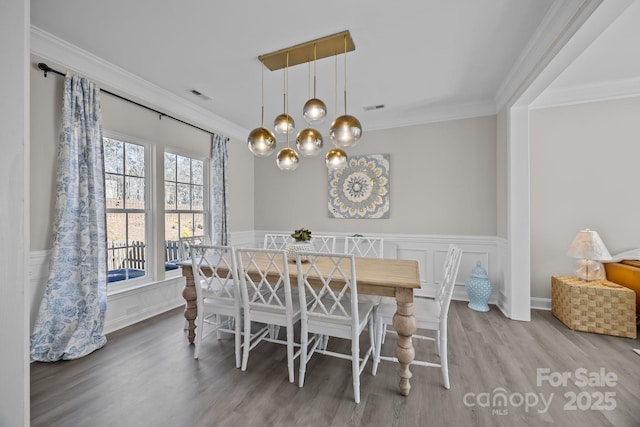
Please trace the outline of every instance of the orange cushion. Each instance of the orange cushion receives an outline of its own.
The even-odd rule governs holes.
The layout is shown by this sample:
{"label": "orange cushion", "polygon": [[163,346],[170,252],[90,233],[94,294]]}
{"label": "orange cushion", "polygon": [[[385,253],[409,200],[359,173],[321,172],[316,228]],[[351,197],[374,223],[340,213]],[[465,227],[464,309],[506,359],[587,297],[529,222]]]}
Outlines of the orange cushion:
{"label": "orange cushion", "polygon": [[624,261],[617,263],[604,263],[607,279],[607,280],[629,288],[635,291],[636,295],[636,313],[640,314],[640,261]]}

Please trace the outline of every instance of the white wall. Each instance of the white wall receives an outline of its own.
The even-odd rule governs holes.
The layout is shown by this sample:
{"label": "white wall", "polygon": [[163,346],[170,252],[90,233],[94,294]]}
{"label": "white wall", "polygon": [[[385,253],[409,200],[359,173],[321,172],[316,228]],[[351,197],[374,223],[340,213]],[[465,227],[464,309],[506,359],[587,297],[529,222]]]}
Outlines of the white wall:
{"label": "white wall", "polygon": [[[496,212],[496,116],[488,116],[377,131],[364,131],[363,138],[356,147],[346,149],[347,154],[390,153],[390,217],[386,219],[354,220],[329,218],[327,204],[327,173],[323,156],[302,159],[298,169],[292,172],[279,171],[275,163],[275,156],[255,159],[255,227],[260,230],[290,230],[302,226],[317,232],[384,233],[496,236]],[[329,146],[330,140],[326,137],[325,146]]]}
{"label": "white wall", "polygon": [[612,254],[640,247],[640,192],[638,186],[640,182],[640,97],[535,110],[531,112],[531,293],[533,298],[550,298],[550,276],[555,275],[574,275],[576,262],[565,254],[578,231],[587,227],[598,232]]}
{"label": "white wall", "polygon": [[29,370],[27,290],[29,225],[27,219],[29,212],[28,188],[29,184],[28,164],[29,150],[29,92],[28,77],[30,2],[7,0],[2,3],[0,18],[0,53],[2,57],[2,77],[0,84],[3,100],[0,104],[0,115],[2,122],[0,129],[0,141],[2,148],[0,162],[3,178],[0,182],[0,206],[2,220],[0,224],[0,319],[0,340],[3,348],[0,375],[3,391],[0,400],[0,426],[28,426],[30,417],[29,398],[30,393]]}

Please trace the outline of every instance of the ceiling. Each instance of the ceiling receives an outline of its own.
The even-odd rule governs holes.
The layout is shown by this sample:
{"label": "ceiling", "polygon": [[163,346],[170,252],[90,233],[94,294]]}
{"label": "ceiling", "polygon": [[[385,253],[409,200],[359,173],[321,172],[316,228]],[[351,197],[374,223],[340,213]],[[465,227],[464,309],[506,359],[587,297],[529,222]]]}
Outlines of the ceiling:
{"label": "ceiling", "polygon": [[[98,0],[31,0],[32,25],[83,49],[248,131],[260,125],[261,101],[261,65],[257,56],[349,29],[356,50],[347,54],[347,111],[361,121],[364,131],[397,127],[433,121],[495,113],[497,100],[505,82],[552,7],[563,0],[406,0],[400,3],[359,0],[324,0],[318,8],[305,1],[272,0],[268,2],[214,1]],[[330,118],[344,113],[344,55],[317,60],[317,96],[327,103]],[[288,70],[288,108],[299,129],[306,127],[300,110],[309,96],[311,67],[303,63]],[[284,72],[264,70],[265,127],[271,127],[274,117],[283,112]],[[324,135],[328,133],[330,119],[318,127]],[[211,99],[201,99],[190,92],[195,89]],[[385,107],[369,111],[364,108],[377,105]]]}

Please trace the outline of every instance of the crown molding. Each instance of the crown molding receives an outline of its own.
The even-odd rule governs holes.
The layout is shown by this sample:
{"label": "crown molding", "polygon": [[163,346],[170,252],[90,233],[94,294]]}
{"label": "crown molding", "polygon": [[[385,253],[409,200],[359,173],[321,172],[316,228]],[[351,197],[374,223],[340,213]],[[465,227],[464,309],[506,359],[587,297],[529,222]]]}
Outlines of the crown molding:
{"label": "crown molding", "polygon": [[492,99],[487,101],[476,103],[463,103],[420,109],[419,112],[411,113],[403,112],[402,118],[395,117],[389,122],[382,121],[377,123],[377,125],[372,127],[367,126],[367,131],[391,129],[395,128],[412,126],[471,118],[495,115],[497,111],[496,106]]}
{"label": "crown molding", "polygon": [[31,53],[65,68],[70,71],[76,72],[94,80],[100,85],[121,93],[128,98],[162,111],[205,129],[239,140],[244,140],[249,131],[194,104],[115,65],[93,54],[63,40],[37,27],[31,25]]}
{"label": "crown molding", "polygon": [[624,79],[613,81],[602,82],[591,84],[553,89],[548,89],[529,106],[533,109],[538,109],[579,104],[593,102],[612,100],[635,97],[640,96],[640,77]]}
{"label": "crown molding", "polygon": [[534,34],[519,56],[511,70],[496,93],[495,102],[498,112],[512,100],[518,97],[530,83],[575,33],[591,14],[600,4],[604,0],[573,0],[569,1],[555,1]]}

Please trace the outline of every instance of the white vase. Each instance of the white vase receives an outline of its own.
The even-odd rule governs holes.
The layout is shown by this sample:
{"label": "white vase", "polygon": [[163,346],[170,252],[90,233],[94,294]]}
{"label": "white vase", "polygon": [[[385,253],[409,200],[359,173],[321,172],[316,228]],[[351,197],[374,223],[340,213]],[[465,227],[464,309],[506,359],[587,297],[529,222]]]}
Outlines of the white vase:
{"label": "white vase", "polygon": [[[296,262],[296,256],[297,252],[307,252],[314,251],[314,245],[309,241],[304,242],[297,242],[291,243],[287,245],[287,258],[289,262]],[[307,261],[306,257],[302,257],[302,261]]]}

